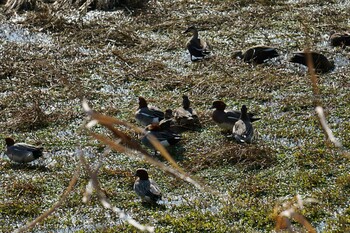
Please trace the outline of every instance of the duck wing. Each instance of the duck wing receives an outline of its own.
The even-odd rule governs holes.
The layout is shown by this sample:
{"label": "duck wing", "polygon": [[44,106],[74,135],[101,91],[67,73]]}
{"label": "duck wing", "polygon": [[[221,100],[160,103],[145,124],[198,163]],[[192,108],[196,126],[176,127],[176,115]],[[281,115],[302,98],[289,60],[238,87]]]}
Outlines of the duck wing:
{"label": "duck wing", "polygon": [[231,111],[227,111],[226,114],[227,119],[235,122],[239,120],[240,119],[240,115],[241,115],[240,111],[232,110]]}

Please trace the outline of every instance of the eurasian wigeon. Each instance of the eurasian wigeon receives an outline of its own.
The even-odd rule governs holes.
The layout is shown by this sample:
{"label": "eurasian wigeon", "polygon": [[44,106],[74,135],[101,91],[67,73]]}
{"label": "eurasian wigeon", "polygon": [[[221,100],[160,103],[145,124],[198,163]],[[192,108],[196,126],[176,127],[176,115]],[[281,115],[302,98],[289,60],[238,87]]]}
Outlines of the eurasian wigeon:
{"label": "eurasian wigeon", "polygon": [[6,152],[5,152],[10,160],[20,163],[27,163],[33,161],[37,159],[43,155],[43,147],[40,147],[24,143],[15,143],[15,141],[11,138],[5,138],[7,148]]}
{"label": "eurasian wigeon", "polygon": [[243,105],[241,109],[241,113],[240,118],[235,124],[232,131],[232,135],[235,140],[240,143],[251,143],[253,138],[254,132],[253,125],[252,127],[251,121],[249,115],[248,117],[247,109],[246,105]]}
{"label": "eurasian wigeon", "polygon": [[196,27],[194,26],[190,26],[183,32],[186,33],[192,33],[192,38],[188,41],[186,45],[188,50],[190,54],[191,61],[196,61],[210,54],[210,48],[208,44],[202,39],[199,39],[198,36],[198,31]]}
{"label": "eurasian wigeon", "polygon": [[[232,132],[233,127],[236,122],[240,119],[241,113],[240,111],[234,110],[228,110],[230,111],[225,110],[226,108],[226,104],[222,101],[214,101],[211,108],[215,109],[212,114],[212,118],[215,123],[221,128],[225,131]],[[261,118],[254,118],[254,114],[250,113],[247,113],[248,116],[251,122],[253,122],[258,120]]]}
{"label": "eurasian wigeon", "polygon": [[272,47],[260,45],[261,46],[254,46],[248,49],[243,53],[242,51],[235,51],[234,53],[234,57],[238,57],[242,59],[244,60],[242,61],[249,63],[260,64],[264,63],[267,59],[272,59],[270,58],[278,57],[279,55],[276,49]]}
{"label": "eurasian wigeon", "polygon": [[176,122],[174,118],[173,117],[173,111],[170,109],[166,109],[166,111],[164,113],[164,119],[159,122],[159,127],[160,125],[161,130],[170,130],[176,132],[178,132],[173,130],[175,128],[177,128]]}
{"label": "eurasian wigeon", "polygon": [[181,135],[172,131],[172,130],[165,127],[162,128],[158,123],[154,123],[149,125],[145,128],[146,132],[143,136],[142,135],[141,141],[144,145],[152,149],[154,149],[154,148],[148,137],[150,135],[154,136],[160,143],[162,145],[165,147],[168,147],[177,143],[181,140]]}
{"label": "eurasian wigeon", "polygon": [[201,126],[198,116],[195,110],[193,110],[190,106],[190,101],[187,95],[183,95],[182,98],[183,99],[182,103],[182,107],[180,107],[174,110],[174,118],[178,126],[179,126],[185,129],[192,129],[192,130]]}
{"label": "eurasian wigeon", "polygon": [[[315,52],[309,52],[310,56],[312,60],[315,71],[315,72],[320,73],[325,73],[331,71],[335,68],[334,62],[333,61],[329,61],[325,56],[319,53]],[[290,60],[291,61],[289,62],[303,64],[301,65],[307,66],[307,52],[295,52],[293,56]]]}
{"label": "eurasian wigeon", "polygon": [[135,118],[138,123],[144,126],[146,126],[150,124],[160,122],[163,118],[164,120],[164,113],[160,110],[157,108],[153,106],[148,106],[147,101],[142,97],[138,97],[139,101],[139,105],[138,109],[135,114]]}
{"label": "eurasian wigeon", "polygon": [[161,200],[162,196],[161,191],[159,187],[156,183],[156,182],[149,178],[147,170],[142,168],[138,168],[135,174],[138,178],[136,180],[134,184],[134,191],[135,191],[137,195],[141,197],[142,202],[146,202],[154,204],[158,202],[157,201]]}

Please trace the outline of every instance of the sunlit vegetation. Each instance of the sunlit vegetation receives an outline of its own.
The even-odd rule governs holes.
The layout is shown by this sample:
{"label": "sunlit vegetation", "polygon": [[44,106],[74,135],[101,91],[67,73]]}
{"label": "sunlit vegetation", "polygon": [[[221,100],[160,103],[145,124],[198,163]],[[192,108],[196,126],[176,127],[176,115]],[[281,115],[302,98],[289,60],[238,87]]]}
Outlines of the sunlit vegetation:
{"label": "sunlit vegetation", "polygon": [[[346,151],[350,144],[350,109],[349,48],[331,47],[328,40],[330,31],[344,31],[349,27],[350,7],[346,1],[236,1],[206,0],[170,1],[166,0],[150,1],[13,1],[7,0],[0,3],[0,140],[10,135],[17,140],[45,147],[45,157],[27,165],[13,164],[3,153],[0,159],[0,232],[13,232],[39,216],[61,200],[62,195],[71,184],[71,190],[58,208],[30,231],[113,232],[137,232],[135,227],[120,219],[117,213],[102,206],[100,200],[105,194],[111,205],[119,208],[141,224],[155,227],[155,232],[266,232],[287,229],[290,224],[295,231],[350,232],[349,206],[350,186],[350,165],[348,156],[326,138],[315,110],[316,103],[324,107],[327,123]],[[163,110],[180,106],[182,94],[187,94],[198,113],[203,127],[199,130],[184,132],[182,143],[168,150],[176,162],[194,179],[205,187],[203,191],[140,158],[116,151],[106,152],[106,145],[92,137],[84,126],[87,116],[82,107],[82,100],[86,98],[91,109],[137,126],[134,116],[137,106],[137,96],[143,96]],[[218,99],[225,101],[230,108],[239,110],[243,103],[262,120],[253,123],[257,137],[251,145],[240,145],[227,138],[211,119],[211,103]],[[293,53],[307,48],[320,52],[336,63],[335,71],[317,76],[317,94],[306,67],[288,62]],[[164,204],[157,206],[142,205],[132,188],[135,169],[144,166],[163,191]],[[211,56],[199,62],[191,62],[185,44],[189,37],[181,33],[190,25],[195,25],[200,29],[199,34],[211,44],[213,51]],[[260,65],[247,64],[233,56],[233,51],[246,49],[259,43],[276,47],[281,56]],[[95,169],[101,164],[97,177],[101,190],[94,190],[89,202],[81,202],[92,174],[87,168]],[[139,134],[129,127],[114,126],[138,142]],[[116,141],[111,131],[99,125],[93,130]],[[88,165],[81,165],[77,149],[82,151]],[[75,183],[71,182],[78,166],[82,169]],[[160,161],[169,166],[168,160],[159,156]],[[4,143],[0,143],[1,154],[5,149]]]}

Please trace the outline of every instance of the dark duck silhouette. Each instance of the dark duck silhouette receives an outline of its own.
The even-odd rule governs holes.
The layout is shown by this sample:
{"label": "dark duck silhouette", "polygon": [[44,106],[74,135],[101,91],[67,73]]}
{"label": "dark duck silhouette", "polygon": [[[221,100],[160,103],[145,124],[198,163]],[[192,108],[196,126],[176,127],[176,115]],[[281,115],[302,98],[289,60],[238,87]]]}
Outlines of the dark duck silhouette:
{"label": "dark duck silhouette", "polygon": [[142,97],[138,97],[139,101],[139,105],[138,109],[135,114],[135,118],[138,123],[144,126],[146,126],[150,124],[160,122],[163,118],[164,120],[164,113],[157,108],[153,106],[148,106],[148,104],[146,100]]}
{"label": "dark duck silhouette", "polygon": [[241,109],[241,113],[240,118],[234,125],[233,129],[232,130],[232,137],[239,143],[251,143],[253,138],[254,132],[254,131],[249,115],[248,117],[247,109],[246,105],[243,105]]}
{"label": "dark duck silhouette", "polygon": [[[214,101],[211,108],[215,109],[212,114],[212,118],[215,123],[221,128],[225,131],[233,132],[232,131],[233,127],[238,120],[239,120],[241,116],[241,112],[236,110],[228,110],[230,111],[225,110],[226,108],[226,104],[222,101]],[[246,113],[249,118],[251,122],[253,122],[258,120],[261,118],[254,118],[254,114],[250,113]]]}
{"label": "dark duck silhouette", "polygon": [[198,35],[198,31],[196,27],[194,26],[190,26],[183,32],[186,33],[192,33],[192,38],[188,41],[186,45],[188,50],[190,54],[191,61],[196,61],[201,59],[210,54],[210,47],[206,42],[205,40],[199,38]]}
{"label": "dark duck silhouette", "polygon": [[264,63],[267,59],[272,59],[270,58],[278,57],[279,55],[276,49],[272,47],[259,45],[261,46],[254,46],[248,49],[243,53],[242,51],[235,51],[234,53],[234,57],[238,57],[242,59],[244,60],[242,61],[249,63],[260,64]]}
{"label": "dark duck silhouette", "polygon": [[157,201],[161,200],[162,196],[161,190],[155,181],[149,178],[149,176],[147,170],[142,168],[138,168],[135,174],[135,176],[139,178],[137,178],[134,184],[134,190],[136,194],[140,197],[141,197],[142,202],[147,202],[152,204],[156,204],[158,202]]}
{"label": "dark duck silhouette", "polygon": [[343,48],[350,45],[350,34],[347,32],[331,32],[330,39],[330,44],[335,47],[338,46],[343,47]]}
{"label": "dark duck silhouette", "polygon": [[9,159],[15,162],[22,163],[27,163],[33,161],[37,159],[43,155],[43,147],[40,147],[24,143],[15,143],[15,141],[11,138],[5,138],[5,140],[7,148],[5,153],[6,153]]}
{"label": "dark duck silhouette", "polygon": [[290,60],[290,62],[294,63],[303,64],[301,65],[307,66],[307,54],[308,54],[312,55],[310,56],[312,60],[315,72],[318,73],[326,73],[332,71],[335,67],[334,63],[333,61],[329,61],[324,55],[316,52],[295,52],[293,56]]}

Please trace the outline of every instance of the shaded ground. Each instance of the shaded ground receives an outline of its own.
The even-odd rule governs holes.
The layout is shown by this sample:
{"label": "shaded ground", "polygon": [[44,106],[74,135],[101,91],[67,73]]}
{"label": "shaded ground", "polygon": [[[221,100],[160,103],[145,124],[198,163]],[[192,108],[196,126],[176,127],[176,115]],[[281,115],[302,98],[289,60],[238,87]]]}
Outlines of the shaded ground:
{"label": "shaded ground", "polygon": [[[186,132],[180,146],[169,150],[183,167],[201,180],[221,193],[219,197],[200,192],[190,185],[171,177],[142,161],[113,152],[103,159],[103,166],[99,178],[111,202],[124,210],[141,223],[156,226],[156,232],[271,232],[275,225],[274,207],[298,194],[318,199],[318,203],[308,204],[301,212],[319,232],[345,232],[350,230],[349,199],[350,189],[349,160],[345,158],[331,145],[326,143],[314,111],[311,83],[305,67],[287,63],[293,51],[302,50],[308,44],[312,50],[320,51],[336,63],[335,71],[319,76],[320,99],[326,111],[329,124],[337,138],[348,148],[349,142],[350,87],[348,49],[330,47],[328,43],[329,31],[349,28],[350,5],[344,1],[216,1],[162,1],[154,2],[134,16],[123,10],[104,12],[92,11],[80,16],[74,11],[63,11],[53,15],[45,10],[8,17],[0,15],[0,137],[13,136],[19,141],[44,145],[47,154],[31,166],[22,167],[13,165],[4,154],[0,160],[1,187],[0,192],[0,231],[10,232],[36,217],[55,203],[66,187],[79,159],[74,153],[79,146],[83,149],[90,162],[96,163],[103,147],[84,132],[81,127],[85,118],[80,102],[85,97],[94,109],[132,123],[136,123],[133,116],[137,106],[137,96],[141,95],[162,109],[178,107],[181,103],[181,95],[185,93],[189,95],[203,122],[203,129],[197,132]],[[88,204],[82,204],[81,198],[88,180],[84,173],[66,203],[33,231],[46,232],[64,228],[73,231],[135,231],[132,227],[120,222],[114,213],[104,210],[95,198]],[[210,119],[210,104],[217,99],[223,99],[231,108],[238,109],[244,104],[263,119],[253,124],[259,136],[253,145],[238,145],[226,139]],[[132,190],[133,172],[139,167],[146,167],[164,191],[164,198],[169,202],[165,208],[152,208],[142,205]],[[192,64],[184,47],[187,37],[181,33],[190,24],[196,24],[201,30],[200,35],[208,40],[214,49],[212,58]],[[278,47],[282,57],[263,65],[253,66],[231,57],[234,50],[247,48],[259,43]],[[0,150],[6,149],[1,143]]]}

